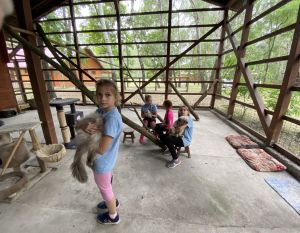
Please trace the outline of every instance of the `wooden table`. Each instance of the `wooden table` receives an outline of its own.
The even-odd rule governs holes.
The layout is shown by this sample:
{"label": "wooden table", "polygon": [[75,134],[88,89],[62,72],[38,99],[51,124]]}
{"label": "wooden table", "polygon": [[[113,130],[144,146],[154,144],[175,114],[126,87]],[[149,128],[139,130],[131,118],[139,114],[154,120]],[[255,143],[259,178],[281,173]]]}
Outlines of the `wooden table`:
{"label": "wooden table", "polygon": [[[32,142],[33,150],[35,151],[41,148],[41,145],[38,140],[36,135],[35,128],[39,126],[40,126],[41,122],[26,122],[28,123],[15,124],[5,125],[0,128],[0,134],[4,134],[8,133],[19,132],[20,134],[10,155],[8,160],[6,162],[1,173],[1,175],[3,175],[8,166],[17,150],[27,130],[29,132]],[[41,173],[46,171],[46,163],[37,157],[37,159],[41,169]]]}

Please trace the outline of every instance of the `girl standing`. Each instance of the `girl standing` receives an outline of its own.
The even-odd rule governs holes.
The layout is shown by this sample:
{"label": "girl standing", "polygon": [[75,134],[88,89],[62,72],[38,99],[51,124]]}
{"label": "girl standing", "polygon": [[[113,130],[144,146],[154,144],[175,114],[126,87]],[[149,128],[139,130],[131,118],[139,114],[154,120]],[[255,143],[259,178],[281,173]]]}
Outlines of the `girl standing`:
{"label": "girl standing", "polygon": [[[103,135],[100,141],[96,159],[93,164],[94,178],[104,201],[100,202],[97,206],[98,209],[106,212],[97,215],[97,222],[104,224],[118,224],[120,220],[117,210],[119,203],[116,199],[112,189],[112,171],[115,165],[117,159],[119,147],[119,140],[122,129],[122,121],[121,116],[116,106],[118,106],[119,95],[117,87],[113,81],[107,80],[101,80],[96,83],[96,95],[97,103],[100,107],[95,111],[102,115],[104,124],[103,131]],[[86,132],[93,134],[97,131],[97,126],[91,122],[86,129]]]}

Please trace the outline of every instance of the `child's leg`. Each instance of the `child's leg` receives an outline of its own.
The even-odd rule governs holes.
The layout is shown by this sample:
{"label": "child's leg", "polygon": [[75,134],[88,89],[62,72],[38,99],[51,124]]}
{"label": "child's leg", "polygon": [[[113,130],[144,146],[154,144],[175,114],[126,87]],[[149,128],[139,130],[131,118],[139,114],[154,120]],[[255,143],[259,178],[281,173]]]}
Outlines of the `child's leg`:
{"label": "child's leg", "polygon": [[179,159],[178,158],[177,152],[176,150],[176,146],[180,146],[181,147],[183,146],[183,142],[181,138],[179,137],[164,135],[163,136],[161,139],[163,143],[167,146],[172,156],[173,160]]}
{"label": "child's leg", "polygon": [[[142,145],[144,142],[144,135],[142,134],[141,133],[140,138],[139,140]],[[143,121],[145,126],[146,125],[148,128],[148,123],[149,123],[147,119],[144,119]]]}
{"label": "child's leg", "polygon": [[116,214],[116,201],[112,188],[112,183],[111,185],[112,180],[112,176],[111,172],[107,173],[94,173],[94,175],[95,181],[106,204],[108,208],[109,214],[112,215]]}
{"label": "child's leg", "polygon": [[163,135],[165,130],[165,126],[164,126],[161,124],[156,124],[154,131],[158,134],[159,138],[160,137]]}
{"label": "child's leg", "polygon": [[149,125],[151,129],[155,129],[156,124],[155,120],[153,120],[149,122]]}

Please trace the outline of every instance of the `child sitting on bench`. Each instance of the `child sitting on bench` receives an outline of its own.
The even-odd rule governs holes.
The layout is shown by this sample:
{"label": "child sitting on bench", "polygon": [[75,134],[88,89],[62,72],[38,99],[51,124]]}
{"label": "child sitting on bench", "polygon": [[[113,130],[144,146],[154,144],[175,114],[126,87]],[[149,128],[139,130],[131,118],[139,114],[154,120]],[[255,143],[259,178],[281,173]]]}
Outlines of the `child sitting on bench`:
{"label": "child sitting on bench", "polygon": [[[145,98],[145,104],[142,106],[141,111],[141,116],[143,119],[143,121],[144,125],[152,129],[154,129],[156,125],[157,109],[156,105],[152,104],[152,99],[151,95],[146,95]],[[142,144],[144,144],[144,135],[141,134],[140,137],[139,142]]]}
{"label": "child sitting on bench", "polygon": [[161,123],[156,124],[155,131],[155,132],[160,138],[164,133],[168,133],[168,131],[172,128],[173,124],[173,120],[174,118],[172,108],[172,102],[169,100],[165,100],[163,104],[164,108],[165,106],[166,111],[164,119],[165,120]]}

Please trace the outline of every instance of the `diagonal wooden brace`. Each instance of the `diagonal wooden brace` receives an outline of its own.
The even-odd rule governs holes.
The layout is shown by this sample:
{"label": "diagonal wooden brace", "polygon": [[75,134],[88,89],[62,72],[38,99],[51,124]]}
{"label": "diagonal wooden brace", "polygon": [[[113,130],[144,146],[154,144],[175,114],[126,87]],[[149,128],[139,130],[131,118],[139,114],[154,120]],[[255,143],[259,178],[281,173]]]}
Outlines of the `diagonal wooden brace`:
{"label": "diagonal wooden brace", "polygon": [[237,43],[234,37],[233,35],[232,37],[232,32],[231,28],[229,24],[225,24],[225,29],[227,33],[229,39],[234,51],[235,55],[237,59],[237,63],[245,79],[250,95],[252,99],[257,112],[264,131],[267,136],[269,133],[269,127],[271,120],[270,116],[266,114],[265,110],[265,106],[263,102],[263,100],[257,90],[255,89],[254,84],[253,78],[251,73],[245,64],[245,60],[239,56],[239,53]]}

